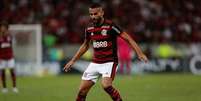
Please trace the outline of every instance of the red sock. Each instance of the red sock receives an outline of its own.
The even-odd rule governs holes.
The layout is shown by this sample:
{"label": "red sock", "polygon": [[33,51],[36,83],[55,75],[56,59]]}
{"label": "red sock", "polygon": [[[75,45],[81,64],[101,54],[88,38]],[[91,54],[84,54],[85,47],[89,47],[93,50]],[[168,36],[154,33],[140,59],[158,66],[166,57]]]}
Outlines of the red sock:
{"label": "red sock", "polygon": [[11,75],[12,79],[13,87],[16,87],[16,75],[14,69],[11,69]]}
{"label": "red sock", "polygon": [[111,86],[108,87],[103,89],[111,96],[111,97],[113,100],[114,101],[122,101],[122,99],[119,93],[116,89]]}
{"label": "red sock", "polygon": [[83,95],[79,92],[77,96],[76,101],[85,101],[86,97],[86,95]]}

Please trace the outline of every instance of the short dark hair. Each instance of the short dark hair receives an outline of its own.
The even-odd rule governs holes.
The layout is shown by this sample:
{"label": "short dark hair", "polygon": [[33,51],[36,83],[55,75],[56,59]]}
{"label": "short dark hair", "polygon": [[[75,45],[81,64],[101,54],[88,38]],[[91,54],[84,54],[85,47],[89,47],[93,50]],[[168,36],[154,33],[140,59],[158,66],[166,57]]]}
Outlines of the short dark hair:
{"label": "short dark hair", "polygon": [[0,26],[5,26],[8,30],[9,26],[8,22],[4,21],[0,21]]}
{"label": "short dark hair", "polygon": [[94,3],[92,4],[91,4],[89,8],[97,8],[102,7],[102,5],[98,3]]}

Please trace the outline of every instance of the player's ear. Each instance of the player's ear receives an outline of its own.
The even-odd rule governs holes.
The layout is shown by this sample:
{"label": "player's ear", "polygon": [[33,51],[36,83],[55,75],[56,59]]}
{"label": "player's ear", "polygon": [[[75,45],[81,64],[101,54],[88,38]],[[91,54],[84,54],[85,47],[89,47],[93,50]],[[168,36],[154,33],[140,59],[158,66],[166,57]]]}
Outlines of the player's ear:
{"label": "player's ear", "polygon": [[101,15],[104,16],[104,11],[105,10],[101,9]]}

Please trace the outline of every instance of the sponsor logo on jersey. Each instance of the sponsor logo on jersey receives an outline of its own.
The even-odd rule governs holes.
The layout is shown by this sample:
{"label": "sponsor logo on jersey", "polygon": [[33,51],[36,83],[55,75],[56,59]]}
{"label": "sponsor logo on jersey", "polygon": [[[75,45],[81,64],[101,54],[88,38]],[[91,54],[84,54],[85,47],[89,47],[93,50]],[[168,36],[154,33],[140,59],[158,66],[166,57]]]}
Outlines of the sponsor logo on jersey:
{"label": "sponsor logo on jersey", "polygon": [[100,42],[93,41],[93,47],[96,48],[103,48],[108,46],[108,45],[107,41],[98,41]]}
{"label": "sponsor logo on jersey", "polygon": [[101,32],[102,35],[105,36],[107,35],[107,30],[103,29]]}

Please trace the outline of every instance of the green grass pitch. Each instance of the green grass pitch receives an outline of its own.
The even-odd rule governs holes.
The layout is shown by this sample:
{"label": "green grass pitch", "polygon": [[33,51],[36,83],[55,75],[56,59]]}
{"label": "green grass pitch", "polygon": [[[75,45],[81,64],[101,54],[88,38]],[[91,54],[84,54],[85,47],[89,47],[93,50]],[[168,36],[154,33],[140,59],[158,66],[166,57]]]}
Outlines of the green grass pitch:
{"label": "green grass pitch", "polygon": [[[123,101],[201,101],[201,76],[197,76],[190,74],[149,74],[145,75],[141,75],[125,76],[117,75],[114,82],[114,86],[119,89],[120,93],[123,98]],[[75,101],[75,99],[79,85],[81,75],[66,75],[62,76],[47,76],[39,78],[40,77],[18,77],[18,87],[20,92],[18,94],[14,94],[11,90],[6,94],[2,94],[0,91],[0,101]],[[96,85],[92,88],[87,97],[87,101],[112,101],[108,95],[101,89],[100,81],[98,81]],[[11,83],[9,80],[9,89],[11,85]]]}

